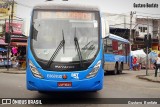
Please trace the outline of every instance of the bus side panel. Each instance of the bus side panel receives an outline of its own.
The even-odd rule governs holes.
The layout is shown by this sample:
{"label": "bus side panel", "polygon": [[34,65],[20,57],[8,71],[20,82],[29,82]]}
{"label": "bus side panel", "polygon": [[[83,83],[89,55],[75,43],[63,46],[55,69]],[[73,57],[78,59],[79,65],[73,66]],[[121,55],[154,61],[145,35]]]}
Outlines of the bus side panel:
{"label": "bus side panel", "polygon": [[127,62],[126,61],[126,56],[111,54],[104,54],[104,62],[105,60],[104,66],[104,70],[107,71],[113,71],[115,69],[115,65],[117,62],[119,66],[121,63],[123,63],[123,67],[125,67],[125,69],[129,69],[127,68],[129,67]]}

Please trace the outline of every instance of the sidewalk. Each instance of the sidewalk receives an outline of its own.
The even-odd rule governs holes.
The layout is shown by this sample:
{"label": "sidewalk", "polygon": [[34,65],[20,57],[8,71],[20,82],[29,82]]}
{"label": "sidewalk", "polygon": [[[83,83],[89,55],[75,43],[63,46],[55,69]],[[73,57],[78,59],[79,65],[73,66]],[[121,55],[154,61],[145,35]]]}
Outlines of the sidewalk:
{"label": "sidewalk", "polygon": [[18,74],[25,74],[26,72],[26,70],[22,70],[22,69],[19,70],[15,68],[9,68],[9,70],[6,69],[8,68],[0,68],[0,73],[5,73]]}
{"label": "sidewalk", "polygon": [[155,71],[153,70],[149,70],[150,72],[149,71],[147,76],[145,75],[137,75],[136,77],[140,79],[147,80],[153,82],[155,82],[160,83],[160,72],[157,73],[157,77],[155,77]]}

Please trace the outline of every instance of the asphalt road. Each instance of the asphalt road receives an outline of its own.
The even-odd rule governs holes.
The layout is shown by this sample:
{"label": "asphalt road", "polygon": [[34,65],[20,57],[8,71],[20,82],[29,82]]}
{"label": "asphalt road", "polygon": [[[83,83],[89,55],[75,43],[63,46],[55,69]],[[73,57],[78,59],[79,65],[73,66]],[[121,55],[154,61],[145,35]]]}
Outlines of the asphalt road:
{"label": "asphalt road", "polygon": [[[14,74],[0,73],[0,98],[55,98],[81,98],[160,98],[160,85],[159,83],[155,83],[144,80],[143,80],[136,78],[136,75],[141,74],[145,74],[145,72],[143,71],[139,71],[133,72],[129,71],[125,71],[123,74],[119,75],[105,75],[104,80],[104,86],[103,90],[96,92],[62,92],[42,93],[44,94],[34,91],[30,91],[26,90],[25,78],[25,74]],[[64,105],[59,104],[55,106],[57,106],[61,107],[62,106],[75,106],[79,107],[84,106],[88,107],[93,106],[97,106],[97,105],[93,104],[86,104],[82,105],[76,104],[77,105],[72,104],[68,104]],[[159,105],[145,105],[149,107],[154,106],[159,107]],[[124,106],[128,107],[128,105],[122,105],[122,104],[118,106],[120,106],[124,107]],[[107,106],[103,104],[102,104],[99,104],[98,106]],[[108,105],[110,107],[115,107],[115,105]],[[0,106],[4,106],[8,107],[7,105],[2,105]],[[135,106],[137,107],[137,105],[132,105],[130,106]],[[143,107],[143,105],[139,105],[139,106]]]}

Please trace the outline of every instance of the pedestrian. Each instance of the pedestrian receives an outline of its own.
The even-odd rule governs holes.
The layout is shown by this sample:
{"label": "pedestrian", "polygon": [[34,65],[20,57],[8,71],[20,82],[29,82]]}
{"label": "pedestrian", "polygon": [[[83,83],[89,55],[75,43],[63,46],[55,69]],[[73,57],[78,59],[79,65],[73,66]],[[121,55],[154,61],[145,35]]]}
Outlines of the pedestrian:
{"label": "pedestrian", "polygon": [[156,59],[155,66],[155,77],[157,77],[158,68],[159,70],[160,68],[160,58],[159,55]]}
{"label": "pedestrian", "polygon": [[138,70],[138,65],[137,61],[138,61],[137,57],[133,57],[133,62],[132,60],[133,66],[133,70]]}
{"label": "pedestrian", "polygon": [[18,52],[18,48],[14,46],[12,49],[12,52],[15,56]]}
{"label": "pedestrian", "polygon": [[17,53],[16,60],[16,66],[19,71],[21,65],[20,64],[20,53]]}

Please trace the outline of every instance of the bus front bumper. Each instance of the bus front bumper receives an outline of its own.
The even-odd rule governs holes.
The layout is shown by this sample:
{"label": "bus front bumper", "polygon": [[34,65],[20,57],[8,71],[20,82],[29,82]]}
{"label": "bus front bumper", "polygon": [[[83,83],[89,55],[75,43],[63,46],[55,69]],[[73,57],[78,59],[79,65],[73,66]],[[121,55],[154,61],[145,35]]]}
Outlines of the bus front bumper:
{"label": "bus front bumper", "polygon": [[[35,78],[32,74],[32,76],[30,75],[28,79],[27,77],[27,88],[28,90],[43,91],[94,91],[101,90],[103,87],[103,78],[104,74],[103,72],[99,72],[95,77],[87,79],[88,78],[81,80],[69,80],[71,81],[67,80],[62,81],[52,80],[43,79]],[[71,82],[72,84],[72,86],[68,87],[59,87],[58,84],[60,82]]]}

